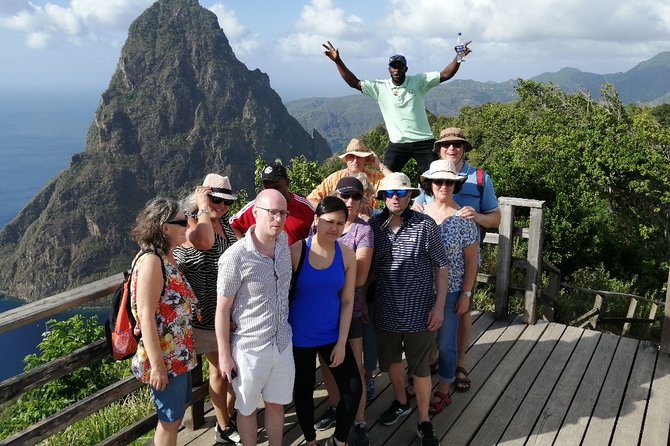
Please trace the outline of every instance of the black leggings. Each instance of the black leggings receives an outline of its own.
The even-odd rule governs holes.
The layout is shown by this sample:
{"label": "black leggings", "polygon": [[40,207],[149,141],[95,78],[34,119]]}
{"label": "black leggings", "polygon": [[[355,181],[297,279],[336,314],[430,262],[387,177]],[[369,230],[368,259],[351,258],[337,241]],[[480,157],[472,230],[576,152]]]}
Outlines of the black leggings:
{"label": "black leggings", "polygon": [[[413,158],[417,161],[419,175],[428,170],[431,162],[437,159],[437,157],[433,150],[435,139],[408,143],[389,143],[386,151],[384,155],[384,163],[391,171],[396,172],[401,171],[408,161]],[[416,178],[411,178],[412,181],[416,181]]]}
{"label": "black leggings", "polygon": [[[315,363],[317,353],[329,362],[335,343],[317,347],[293,347],[295,366],[294,398],[297,417],[306,441],[313,441],[316,437],[314,426],[314,400],[313,395],[315,383]],[[347,341],[345,349],[345,356],[342,364],[334,368],[330,368],[335,379],[340,395],[340,399],[336,413],[336,424],[334,436],[338,441],[346,442],[358,408],[362,389],[361,379],[352,350]]]}

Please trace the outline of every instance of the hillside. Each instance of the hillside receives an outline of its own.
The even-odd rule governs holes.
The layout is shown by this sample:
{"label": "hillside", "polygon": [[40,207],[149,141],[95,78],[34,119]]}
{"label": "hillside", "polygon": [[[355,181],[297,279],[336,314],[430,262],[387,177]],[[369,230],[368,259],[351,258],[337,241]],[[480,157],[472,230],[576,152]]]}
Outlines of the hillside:
{"label": "hillside", "polygon": [[258,70],[251,71],[235,57],[214,13],[200,6],[196,0],[158,0],[133,22],[108,89],[103,93],[88,133],[85,152],[73,156],[69,168],[52,180],[0,234],[0,290],[12,296],[33,300],[125,269],[137,248],[127,235],[138,210],[155,195],[169,195],[181,198],[211,170],[230,176],[233,188],[253,190],[254,164],[258,156],[270,161],[277,157],[287,160],[301,155],[314,160],[322,160],[329,156],[328,144],[317,134],[310,136],[288,112],[276,92],[271,89],[268,76]]}
{"label": "hillside", "polygon": [[[554,73],[543,73],[530,79],[542,83],[553,83],[566,92],[587,91],[592,97],[599,97],[601,89],[605,82],[611,82],[619,92],[622,100],[627,103],[641,103],[657,104],[670,103],[670,52],[663,52],[623,73],[606,74],[602,75],[580,71],[575,68],[564,68]],[[309,98],[288,102],[286,106],[289,112],[309,131],[315,129],[328,141],[334,152],[341,150],[350,139],[366,132],[383,122],[381,114],[373,100],[359,94],[335,98]],[[514,86],[517,82],[512,80],[501,83],[454,79],[446,82],[430,91],[426,97],[426,108],[435,115],[456,116],[462,106],[477,105],[494,102],[507,102],[515,99]],[[333,82],[342,82],[335,77]]]}

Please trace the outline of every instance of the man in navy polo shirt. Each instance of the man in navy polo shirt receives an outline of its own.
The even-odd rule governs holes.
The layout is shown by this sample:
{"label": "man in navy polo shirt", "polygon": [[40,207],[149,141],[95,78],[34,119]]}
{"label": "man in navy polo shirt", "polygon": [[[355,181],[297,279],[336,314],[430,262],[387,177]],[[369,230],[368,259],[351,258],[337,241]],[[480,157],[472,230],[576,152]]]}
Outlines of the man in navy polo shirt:
{"label": "man in navy polo shirt", "polygon": [[395,396],[391,406],[378,418],[383,425],[390,425],[409,413],[411,408],[405,390],[405,368],[402,362],[402,352],[407,358],[407,374],[413,377],[419,419],[417,434],[422,440],[422,446],[440,445],[429,418],[429,406],[431,390],[430,352],[444,318],[444,309],[448,285],[447,256],[438,228],[433,219],[409,208],[409,201],[419,193],[419,188],[412,188],[408,178],[404,173],[396,172],[385,177],[380,184],[378,198],[385,199],[386,209],[369,220],[374,233],[374,246],[373,269],[377,282],[373,319],[377,333],[380,370],[388,372]]}

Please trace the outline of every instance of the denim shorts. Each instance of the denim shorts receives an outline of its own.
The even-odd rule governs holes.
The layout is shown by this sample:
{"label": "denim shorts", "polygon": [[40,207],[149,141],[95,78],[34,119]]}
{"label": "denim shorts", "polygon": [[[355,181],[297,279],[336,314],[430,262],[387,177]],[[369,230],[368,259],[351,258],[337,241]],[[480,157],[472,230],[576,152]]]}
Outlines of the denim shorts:
{"label": "denim shorts", "polygon": [[163,422],[173,422],[181,420],[184,416],[185,410],[187,406],[192,400],[192,392],[191,373],[187,372],[176,376],[169,376],[168,384],[163,391],[158,391],[153,388],[151,388],[159,420]]}

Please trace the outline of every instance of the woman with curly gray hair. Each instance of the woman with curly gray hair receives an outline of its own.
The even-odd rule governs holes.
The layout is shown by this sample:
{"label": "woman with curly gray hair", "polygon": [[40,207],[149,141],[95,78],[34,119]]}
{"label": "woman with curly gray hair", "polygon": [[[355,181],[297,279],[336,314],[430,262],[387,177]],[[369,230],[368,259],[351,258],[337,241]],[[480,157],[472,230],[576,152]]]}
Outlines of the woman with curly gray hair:
{"label": "woman with curly gray hair", "polygon": [[137,351],[131,361],[132,372],[140,381],[150,385],[159,418],[153,441],[157,445],[176,445],[178,430],[187,405],[191,399],[191,385],[190,370],[196,366],[196,359],[191,321],[197,310],[197,298],[182,273],[178,270],[173,253],[173,249],[184,242],[187,219],[174,199],[158,197],[149,201],[138,216],[131,234],[142,250],[135,256],[130,293],[132,313],[142,334]]}

